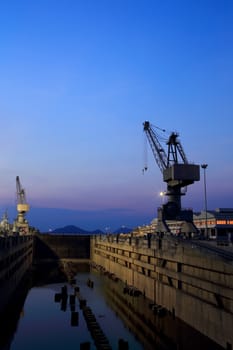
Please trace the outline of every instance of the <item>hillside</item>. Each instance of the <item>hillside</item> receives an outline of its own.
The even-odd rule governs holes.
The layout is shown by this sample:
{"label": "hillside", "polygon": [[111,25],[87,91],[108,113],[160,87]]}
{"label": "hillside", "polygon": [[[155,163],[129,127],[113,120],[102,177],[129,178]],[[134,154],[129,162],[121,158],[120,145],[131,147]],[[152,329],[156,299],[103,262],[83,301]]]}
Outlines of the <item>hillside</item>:
{"label": "hillside", "polygon": [[[67,226],[60,228],[55,229],[50,233],[55,234],[77,234],[86,235],[98,234],[102,234],[106,233],[99,229],[92,231],[85,230],[81,228],[74,225],[67,225]],[[126,227],[122,227],[113,232],[114,234],[123,233],[128,233],[132,231],[132,229]]]}
{"label": "hillside", "polygon": [[73,225],[69,225],[64,227],[55,229],[56,230],[51,231],[51,233],[58,234],[88,234],[86,235],[93,234],[103,234],[103,232],[102,231],[98,229],[93,231],[88,231]]}

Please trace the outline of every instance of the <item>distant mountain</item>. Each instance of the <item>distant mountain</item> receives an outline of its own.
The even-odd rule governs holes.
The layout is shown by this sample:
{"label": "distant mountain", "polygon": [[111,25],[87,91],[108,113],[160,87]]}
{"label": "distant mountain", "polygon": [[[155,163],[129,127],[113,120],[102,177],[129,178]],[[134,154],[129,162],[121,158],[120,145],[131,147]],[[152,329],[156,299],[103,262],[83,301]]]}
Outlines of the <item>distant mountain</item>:
{"label": "distant mountain", "polygon": [[105,233],[98,229],[93,231],[89,231],[85,230],[73,225],[69,225],[64,227],[55,229],[56,230],[51,231],[51,233],[58,234],[88,234],[86,235],[93,234],[101,234]]}
{"label": "distant mountain", "polygon": [[121,233],[127,233],[132,232],[132,229],[130,228],[124,227],[122,227],[113,232],[114,233],[116,234]]}
{"label": "distant mountain", "polygon": [[[99,229],[92,231],[85,230],[81,228],[74,225],[67,225],[67,226],[60,228],[55,229],[51,231],[50,232],[50,233],[59,234],[81,234],[85,235],[98,234],[105,234],[105,232],[104,232]],[[123,227],[125,226],[118,228],[117,230],[113,232],[114,234],[123,233],[127,233],[132,232],[132,229],[127,227]]]}

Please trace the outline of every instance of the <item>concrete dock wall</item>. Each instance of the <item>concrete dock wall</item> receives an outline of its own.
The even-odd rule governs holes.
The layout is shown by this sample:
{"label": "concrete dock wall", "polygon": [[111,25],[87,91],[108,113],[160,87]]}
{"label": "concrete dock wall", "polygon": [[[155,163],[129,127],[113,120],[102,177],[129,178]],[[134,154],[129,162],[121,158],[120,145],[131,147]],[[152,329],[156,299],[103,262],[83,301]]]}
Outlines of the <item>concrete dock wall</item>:
{"label": "concrete dock wall", "polygon": [[168,237],[151,240],[149,249],[148,242],[142,239],[126,239],[107,235],[93,237],[91,241],[91,260],[116,276],[129,285],[133,285],[148,297],[153,302],[164,306],[174,315],[210,338],[225,349],[232,349],[233,345],[233,264],[203,250],[192,244],[180,243]]}
{"label": "concrete dock wall", "polygon": [[32,264],[33,254],[33,236],[9,236],[8,238],[0,237],[0,297],[0,312],[2,312],[10,300],[14,292],[25,274],[30,268]]}
{"label": "concrete dock wall", "polygon": [[67,259],[90,259],[90,236],[86,235],[69,235],[39,234],[34,235],[34,247],[33,262],[35,263],[58,260]]}

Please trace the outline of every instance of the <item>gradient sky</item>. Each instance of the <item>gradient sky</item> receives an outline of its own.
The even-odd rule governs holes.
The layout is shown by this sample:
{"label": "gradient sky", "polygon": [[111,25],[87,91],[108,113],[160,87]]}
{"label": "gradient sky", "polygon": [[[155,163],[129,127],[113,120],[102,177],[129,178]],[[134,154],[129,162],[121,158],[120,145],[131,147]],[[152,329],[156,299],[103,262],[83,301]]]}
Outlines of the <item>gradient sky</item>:
{"label": "gradient sky", "polygon": [[[19,175],[32,211],[28,214],[30,224],[44,230],[62,225],[74,224],[89,229],[147,224],[154,217],[161,202],[159,192],[166,189],[161,173],[148,147],[148,172],[142,175],[144,147],[143,122],[147,120],[169,132],[177,131],[189,161],[198,164],[207,163],[207,196],[208,208],[233,207],[233,117],[233,2],[229,0],[103,0],[41,0],[37,1],[9,0],[0,3],[0,103],[1,129],[0,208],[2,212],[16,203],[15,177]],[[204,208],[203,173],[201,181],[190,186],[182,202],[183,207],[192,207],[195,212]]]}

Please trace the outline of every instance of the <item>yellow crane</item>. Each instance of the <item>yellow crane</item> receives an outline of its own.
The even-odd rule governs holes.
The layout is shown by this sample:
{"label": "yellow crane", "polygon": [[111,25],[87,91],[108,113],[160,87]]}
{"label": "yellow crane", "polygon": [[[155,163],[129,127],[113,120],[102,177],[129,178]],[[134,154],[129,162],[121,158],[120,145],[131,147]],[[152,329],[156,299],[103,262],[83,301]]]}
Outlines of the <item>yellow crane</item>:
{"label": "yellow crane", "polygon": [[16,179],[16,185],[17,205],[17,211],[18,213],[17,218],[14,224],[14,231],[18,232],[20,234],[27,234],[29,231],[29,226],[27,220],[25,219],[25,215],[29,210],[30,209],[29,205],[26,200],[26,196],[25,191],[22,187],[20,181],[19,176],[17,176]]}

